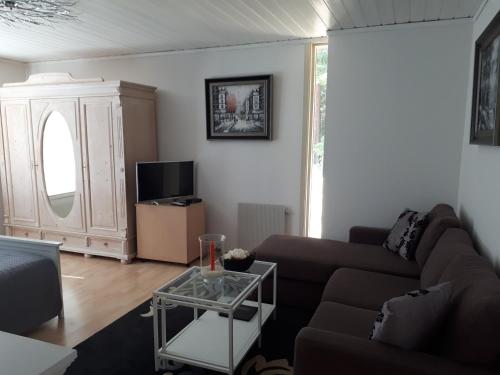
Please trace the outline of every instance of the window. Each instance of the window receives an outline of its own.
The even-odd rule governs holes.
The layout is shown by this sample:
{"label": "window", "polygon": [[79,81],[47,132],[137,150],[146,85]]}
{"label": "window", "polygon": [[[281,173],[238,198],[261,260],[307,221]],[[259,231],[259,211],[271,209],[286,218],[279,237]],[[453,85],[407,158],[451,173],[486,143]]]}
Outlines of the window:
{"label": "window", "polygon": [[321,43],[312,45],[310,65],[311,69],[309,80],[309,99],[307,102],[308,107],[307,132],[306,136],[307,140],[306,152],[305,185],[305,190],[304,231],[307,236],[321,238],[322,211],[323,191],[323,171],[324,149],[326,104],[327,82],[328,52],[328,44]]}

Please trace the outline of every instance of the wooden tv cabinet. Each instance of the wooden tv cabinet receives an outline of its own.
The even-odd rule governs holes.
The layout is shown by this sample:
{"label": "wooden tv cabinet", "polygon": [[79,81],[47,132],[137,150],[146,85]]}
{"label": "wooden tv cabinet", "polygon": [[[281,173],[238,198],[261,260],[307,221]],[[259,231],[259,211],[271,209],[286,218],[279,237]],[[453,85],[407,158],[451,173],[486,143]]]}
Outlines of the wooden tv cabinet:
{"label": "wooden tv cabinet", "polygon": [[199,257],[199,247],[198,236],[205,233],[205,204],[201,202],[182,207],[178,206],[165,204],[157,205],[146,203],[136,203],[137,243],[137,258],[156,260],[178,263],[188,264]]}

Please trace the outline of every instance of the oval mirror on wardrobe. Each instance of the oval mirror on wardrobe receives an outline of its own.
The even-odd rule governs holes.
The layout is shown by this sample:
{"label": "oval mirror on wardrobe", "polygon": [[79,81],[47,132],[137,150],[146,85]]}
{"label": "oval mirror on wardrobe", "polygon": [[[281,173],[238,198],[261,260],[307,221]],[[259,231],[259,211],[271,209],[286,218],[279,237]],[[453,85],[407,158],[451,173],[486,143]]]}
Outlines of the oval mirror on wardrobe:
{"label": "oval mirror on wardrobe", "polygon": [[42,159],[45,188],[51,208],[56,215],[61,218],[67,217],[72,209],[76,187],[75,160],[73,142],[71,133],[67,123],[61,113],[54,111],[48,117],[45,123],[42,138]]}

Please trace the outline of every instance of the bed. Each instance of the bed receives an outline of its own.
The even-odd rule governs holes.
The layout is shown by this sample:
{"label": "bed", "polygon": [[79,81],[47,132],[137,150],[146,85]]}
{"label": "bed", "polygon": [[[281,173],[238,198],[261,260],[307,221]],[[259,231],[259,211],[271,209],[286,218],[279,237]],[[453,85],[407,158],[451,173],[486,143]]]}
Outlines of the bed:
{"label": "bed", "polygon": [[56,316],[63,317],[63,308],[59,250],[61,243],[4,236],[0,236],[0,331],[19,334],[28,332]]}

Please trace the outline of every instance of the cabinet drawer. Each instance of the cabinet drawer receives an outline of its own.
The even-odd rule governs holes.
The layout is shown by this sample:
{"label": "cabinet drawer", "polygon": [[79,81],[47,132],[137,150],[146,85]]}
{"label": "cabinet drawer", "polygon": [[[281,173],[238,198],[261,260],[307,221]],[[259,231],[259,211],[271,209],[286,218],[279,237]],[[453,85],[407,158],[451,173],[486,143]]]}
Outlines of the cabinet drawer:
{"label": "cabinet drawer", "polygon": [[63,243],[61,247],[64,251],[65,248],[70,249],[78,249],[82,250],[85,249],[87,244],[85,238],[66,234],[46,232],[45,231],[44,236],[44,240],[60,242]]}
{"label": "cabinet drawer", "polygon": [[123,250],[124,242],[122,241],[110,239],[96,238],[91,238],[90,241],[90,245],[89,247],[94,250],[107,252],[118,253],[123,253]]}
{"label": "cabinet drawer", "polygon": [[29,238],[34,239],[41,239],[41,232],[37,230],[28,229],[22,228],[13,228],[11,229],[12,233],[12,236],[17,237]]}

